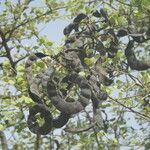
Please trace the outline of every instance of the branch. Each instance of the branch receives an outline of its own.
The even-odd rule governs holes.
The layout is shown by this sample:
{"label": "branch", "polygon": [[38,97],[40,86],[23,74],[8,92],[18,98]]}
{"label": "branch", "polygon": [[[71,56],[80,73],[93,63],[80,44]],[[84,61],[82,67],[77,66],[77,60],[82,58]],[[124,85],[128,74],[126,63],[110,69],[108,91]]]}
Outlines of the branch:
{"label": "branch", "polygon": [[35,150],[39,150],[40,148],[40,142],[39,144],[40,140],[40,137],[42,137],[38,134],[37,133],[35,145]]}
{"label": "branch", "polygon": [[136,85],[141,86],[139,87],[144,88],[144,86],[142,82],[137,78],[132,75],[133,74],[128,73],[128,76],[134,81]]}
{"label": "branch", "polygon": [[132,7],[132,5],[121,1],[119,0],[115,0],[119,3],[130,7]]}
{"label": "branch", "polygon": [[15,63],[15,65],[30,55],[26,55],[14,62]]}
{"label": "branch", "polygon": [[2,148],[2,150],[8,150],[7,140],[6,139],[5,135],[3,131],[0,131],[0,136]]}
{"label": "branch", "polygon": [[[150,119],[150,117],[144,114],[134,110],[130,107],[127,106],[113,98],[109,96],[110,99],[117,103],[125,108],[126,108],[132,112],[137,114],[145,119],[145,118],[148,119]],[[150,121],[150,120],[149,120],[149,121]]]}
{"label": "branch", "polygon": [[55,142],[57,147],[56,150],[59,150],[60,146],[60,144],[58,140],[54,140],[54,142]]}
{"label": "branch", "polygon": [[[35,17],[31,19],[27,19],[27,20],[21,23],[12,29],[6,32],[7,35],[10,31],[10,33],[8,39],[10,38],[14,31],[20,27],[25,25],[30,22],[35,21],[35,20],[40,18],[46,15],[50,15],[48,14],[52,13],[53,10],[51,9],[45,12],[45,13]],[[66,7],[60,7],[55,9],[54,10],[62,9]]]}
{"label": "branch", "polygon": [[12,68],[15,70],[15,64],[13,60],[10,52],[11,50],[8,46],[7,41],[4,34],[0,28],[0,34],[2,41],[2,47],[3,45],[6,51],[7,57],[9,60]]}

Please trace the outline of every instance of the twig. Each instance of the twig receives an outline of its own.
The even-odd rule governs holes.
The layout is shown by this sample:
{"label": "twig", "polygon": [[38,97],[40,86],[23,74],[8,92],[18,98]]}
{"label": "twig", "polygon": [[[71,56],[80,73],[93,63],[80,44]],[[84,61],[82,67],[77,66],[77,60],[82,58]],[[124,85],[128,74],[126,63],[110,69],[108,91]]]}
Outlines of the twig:
{"label": "twig", "polygon": [[15,63],[15,65],[30,55],[26,55],[14,62]]}
{"label": "twig", "polygon": [[121,1],[119,0],[115,0],[118,2],[124,5],[131,7],[132,5]]}
{"label": "twig", "polygon": [[41,138],[40,134],[37,134],[36,139],[35,146],[35,150],[39,150],[40,148],[40,136]]}
{"label": "twig", "polygon": [[5,135],[3,131],[0,131],[0,136],[2,148],[2,150],[8,150],[7,140],[6,139]]}
{"label": "twig", "polygon": [[[132,75],[129,73],[128,72],[129,77],[134,81],[136,85],[139,85],[142,89],[144,87],[143,83],[137,78]],[[137,83],[138,80],[139,83]],[[137,80],[137,81],[136,82],[136,80]]]}
{"label": "twig", "polygon": [[[150,117],[146,115],[134,110],[130,107],[127,106],[113,98],[109,96],[110,99],[117,103],[125,108],[129,109],[130,111],[139,115],[145,119],[145,118],[150,119]],[[150,121],[150,120],[149,119],[149,121]]]}
{"label": "twig", "polygon": [[12,50],[8,47],[7,40],[6,41],[5,36],[1,29],[0,30],[0,35],[2,40],[2,44],[4,47],[6,51],[7,55],[7,57],[9,60],[12,68],[15,70],[15,64],[13,60],[10,52]]}

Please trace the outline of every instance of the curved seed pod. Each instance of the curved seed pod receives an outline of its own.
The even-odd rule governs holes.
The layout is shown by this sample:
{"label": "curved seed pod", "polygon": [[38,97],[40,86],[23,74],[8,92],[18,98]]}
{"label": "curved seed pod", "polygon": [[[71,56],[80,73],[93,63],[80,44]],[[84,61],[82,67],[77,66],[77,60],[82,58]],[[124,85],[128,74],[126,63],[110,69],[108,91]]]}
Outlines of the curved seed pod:
{"label": "curved seed pod", "polygon": [[108,95],[106,91],[100,89],[100,85],[98,85],[97,79],[95,74],[96,74],[94,70],[92,70],[92,73],[94,74],[90,75],[89,82],[91,86],[90,85],[92,92],[92,98],[97,99],[101,101],[103,101],[107,99]]}
{"label": "curved seed pod", "polygon": [[93,119],[95,123],[96,121],[96,123],[100,129],[104,128],[104,125],[102,116],[101,111],[99,107],[99,103],[100,103],[98,99],[96,97],[92,97],[93,111]]}
{"label": "curved seed pod", "polygon": [[101,13],[97,10],[93,12],[93,16],[98,18],[102,17]]}
{"label": "curved seed pod", "polygon": [[49,68],[47,68],[37,75],[38,78],[40,78],[43,91],[46,96],[47,94],[47,82],[52,79],[54,73],[54,69],[52,65],[54,64],[51,64],[47,67]]}
{"label": "curved seed pod", "polygon": [[71,74],[69,78],[68,77],[70,83],[71,82],[76,84],[80,87],[81,91],[79,95],[78,101],[72,102],[68,102],[66,101],[70,98],[65,99],[67,100],[65,101],[63,96],[61,92],[58,92],[53,82],[51,81],[48,82],[47,87],[47,92],[49,97],[56,108],[62,112],[68,114],[74,114],[79,112],[83,110],[85,106],[89,103],[89,100],[91,96],[91,92],[86,79],[82,77],[77,74]]}
{"label": "curved seed pod", "polygon": [[80,15],[76,15],[78,16],[74,18],[73,22],[75,23],[79,23],[84,19],[88,16],[87,15],[83,13],[78,14]]}
{"label": "curved seed pod", "polygon": [[65,27],[63,32],[65,36],[66,35],[69,35],[73,29],[74,29],[76,25],[74,23],[70,23],[67,27]]}
{"label": "curved seed pod", "polygon": [[103,102],[103,101],[107,99],[108,95],[107,92],[100,89],[99,85],[97,85],[97,82],[96,73],[93,69],[92,71],[92,74],[89,79],[89,82],[91,86],[92,95],[91,97],[93,108],[93,120],[99,128],[99,129],[103,129],[105,125],[104,126],[104,122],[102,116],[101,111],[99,107],[99,104]]}
{"label": "curved seed pod", "polygon": [[40,93],[38,91],[38,84],[40,83],[40,79],[38,79],[34,80],[34,77],[32,75],[32,64],[38,60],[38,59],[43,58],[47,56],[49,56],[42,53],[34,53],[30,55],[25,64],[25,68],[27,80],[29,87],[28,89],[29,95],[32,99],[34,101],[38,103],[43,103],[39,97]]}
{"label": "curved seed pod", "polygon": [[32,64],[38,60],[38,59],[43,58],[47,56],[49,56],[42,53],[34,53],[32,54],[31,54],[25,64],[25,69],[27,76],[27,81],[29,82],[29,86],[31,82],[32,83],[33,82],[32,69]]}
{"label": "curved seed pod", "polygon": [[67,38],[65,42],[65,45],[70,43],[74,43],[77,38],[76,35],[71,35],[68,37]]}
{"label": "curved seed pod", "polygon": [[[42,104],[38,104],[34,106],[29,109],[29,115],[27,121],[28,126],[31,132],[35,133],[36,134],[46,135],[47,134],[53,129],[51,128],[60,128],[64,126],[68,121],[70,117],[70,115],[61,113],[59,116],[59,117],[53,119],[53,118],[50,112],[46,106]],[[36,119],[35,117],[37,113],[40,113],[41,117],[44,118],[44,124],[40,127],[38,123],[37,124]]]}
{"label": "curved seed pod", "polygon": [[115,33],[113,28],[111,28],[111,30],[110,28],[108,32],[113,38],[113,42],[116,46],[118,43],[118,39]]}
{"label": "curved seed pod", "polygon": [[95,46],[95,50],[99,52],[101,54],[99,55],[105,56],[106,52],[106,48],[105,47],[101,41],[98,41]]}
{"label": "curved seed pod", "polygon": [[71,116],[70,114],[61,113],[57,118],[54,118],[52,124],[53,122],[53,127],[56,128],[60,128],[67,124]]}
{"label": "curved seed pod", "polygon": [[109,25],[111,25],[109,18],[108,20],[108,15],[107,14],[104,10],[104,8],[103,10],[101,7],[100,12],[102,16]]}
{"label": "curved seed pod", "polygon": [[[92,98],[93,112],[93,120],[100,129],[103,129],[104,128],[104,124],[103,121],[104,123],[102,116],[101,111],[99,107],[99,104],[102,103],[102,100],[106,100],[108,95],[107,96],[107,92],[100,90],[99,89],[97,93],[97,91],[92,91],[92,95],[91,100]],[[96,87],[96,83],[92,83],[95,85]],[[98,89],[100,88],[98,87],[97,87]]]}
{"label": "curved seed pod", "polygon": [[118,38],[119,37],[123,37],[128,35],[128,31],[125,29],[119,29],[117,33]]}
{"label": "curved seed pod", "polygon": [[[51,77],[54,71],[53,67],[51,66],[53,65],[49,65],[49,66],[44,72],[39,75],[41,78],[42,87],[45,94],[47,95],[47,84],[50,79],[51,81]],[[53,127],[58,128],[60,128],[66,124],[70,118],[71,115],[69,114],[61,113],[58,117],[53,119],[52,122],[53,120]]]}
{"label": "curved seed pod", "polygon": [[78,55],[78,52],[73,50],[69,50],[71,51],[65,51],[62,56],[64,59],[66,63],[66,67],[67,67],[73,70],[78,72],[82,70],[83,70],[82,62],[81,61]]}
{"label": "curved seed pod", "polygon": [[125,55],[127,59],[128,65],[129,65],[131,69],[140,71],[149,69],[150,67],[150,61],[147,62],[138,60],[135,55],[133,49],[134,45],[134,41],[129,41],[129,42],[126,49],[125,50]]}
{"label": "curved seed pod", "polygon": [[[32,73],[32,69],[31,67],[32,63],[36,61],[37,59],[45,57],[46,55],[41,54],[43,53],[37,53],[31,55],[26,63],[26,69],[28,82],[30,87],[29,88],[29,95],[35,103],[36,102],[41,104],[36,105],[32,108],[29,110],[29,114],[28,121],[29,129],[34,133],[42,134],[46,134],[50,131],[52,127],[56,128],[60,128],[65,125],[68,121],[70,117],[70,115],[68,114],[61,113],[58,117],[53,119],[51,114],[46,106],[45,107],[41,98],[40,93],[38,87],[40,82],[41,83],[42,81],[42,85],[47,85],[47,82],[51,77],[54,71],[53,67],[51,66],[49,66],[47,70],[45,70],[36,76],[36,77],[33,81]],[[47,125],[46,120],[45,118],[45,125],[44,123],[43,127],[38,127],[40,126],[36,123],[34,123],[35,119],[35,116],[38,112],[46,114],[51,116],[46,116],[52,119],[49,121],[48,119],[48,122],[52,121],[51,122],[52,125],[47,127],[45,128]]]}
{"label": "curved seed pod", "polygon": [[102,64],[101,59],[98,59],[95,65],[95,69],[99,77],[100,82],[106,86],[108,86],[112,84],[113,82],[113,80],[107,77],[108,74],[105,68],[103,68]]}
{"label": "curved seed pod", "polygon": [[[35,90],[36,87],[37,87],[37,84],[34,83],[34,84],[32,84],[32,88],[30,88],[28,89],[28,92],[31,99],[35,102],[37,103],[43,104],[43,101],[39,98],[39,96],[36,95],[39,95],[39,93],[37,93],[37,90]],[[33,85],[35,85],[35,87],[33,87]],[[34,90],[33,90],[34,89]]]}
{"label": "curved seed pod", "polygon": [[[51,131],[53,126],[52,121],[52,116],[48,109],[43,105],[42,104],[38,104],[34,106],[29,109],[29,115],[27,121],[28,126],[30,130],[30,131],[36,134],[46,135],[47,134]],[[40,127],[38,123],[37,124],[36,119],[35,117],[37,113],[40,113],[41,117],[44,118],[44,122],[45,120],[44,124]]]}
{"label": "curved seed pod", "polygon": [[[53,118],[52,114],[49,111],[47,107],[43,104],[38,104],[38,107],[36,104],[35,107],[34,106],[33,110],[38,113],[39,112],[43,113],[41,112],[43,111],[46,116],[48,117],[47,115],[50,115],[49,118],[51,115],[51,128],[49,127],[45,128],[45,131],[43,128],[46,126],[46,118],[45,121],[45,125],[43,125],[44,127],[40,128],[39,127],[37,123],[35,127],[36,128],[32,128],[32,124],[31,122],[32,118],[34,121],[34,115],[31,115],[30,114],[32,114],[31,111],[32,113],[32,108],[29,110],[29,116],[30,117],[28,117],[30,121],[27,123],[30,123],[29,128],[31,131],[31,132],[35,133],[37,129],[39,130],[38,133],[41,134],[45,134],[43,133],[48,134],[46,133],[51,131],[52,126],[54,128],[60,128],[67,124],[67,123],[69,120],[71,115],[70,114],[60,113],[60,114],[57,118]],[[36,98],[38,97],[39,100],[41,98],[36,95],[35,99]],[[45,110],[47,113],[45,114]],[[35,110],[36,108],[38,110]]]}
{"label": "curved seed pod", "polygon": [[117,44],[116,44],[112,41],[110,42],[110,46],[111,47],[107,48],[108,57],[110,58],[114,58],[116,55],[118,51],[118,49]]}

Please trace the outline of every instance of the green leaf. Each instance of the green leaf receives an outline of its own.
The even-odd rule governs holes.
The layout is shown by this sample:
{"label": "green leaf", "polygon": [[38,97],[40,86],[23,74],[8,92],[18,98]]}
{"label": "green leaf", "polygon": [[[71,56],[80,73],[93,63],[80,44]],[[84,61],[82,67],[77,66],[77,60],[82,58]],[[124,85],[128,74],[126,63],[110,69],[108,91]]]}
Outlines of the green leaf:
{"label": "green leaf", "polygon": [[15,81],[13,80],[8,80],[8,83],[12,85],[16,84],[15,83]]}

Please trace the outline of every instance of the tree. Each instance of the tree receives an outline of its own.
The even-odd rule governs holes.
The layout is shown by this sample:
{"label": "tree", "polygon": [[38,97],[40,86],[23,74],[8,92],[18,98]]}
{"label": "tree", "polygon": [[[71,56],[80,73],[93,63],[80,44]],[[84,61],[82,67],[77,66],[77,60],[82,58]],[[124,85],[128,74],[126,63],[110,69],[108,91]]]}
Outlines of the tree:
{"label": "tree", "polygon": [[[150,17],[149,0],[138,1],[134,0],[124,1],[126,0],[104,0],[100,1],[78,0],[59,1],[47,0],[39,3],[32,0],[14,1],[6,0],[0,2],[2,7],[0,16],[0,74],[1,78],[0,87],[1,92],[0,97],[0,136],[2,149],[36,149],[103,149],[124,149],[122,148],[136,149],[141,148],[146,149],[150,148],[149,132],[150,120],[150,87],[149,83],[150,79],[149,70],[150,66],[149,55],[150,25]],[[67,115],[69,120],[63,120],[67,125],[59,129],[53,129],[46,135],[35,134],[30,131],[36,132],[32,128],[28,127],[28,120],[29,108],[35,108],[37,102],[41,103],[37,96],[48,93],[48,96],[44,97],[44,103],[48,109],[45,113],[50,112],[55,116],[59,115],[58,105],[53,106],[59,91],[71,104],[80,92],[82,106],[88,106],[84,108],[76,107],[77,114]],[[64,30],[64,46],[57,46],[45,35],[40,34],[39,26],[58,19],[68,19],[70,23]],[[47,74],[43,73],[43,67],[50,72],[53,67],[53,78],[46,81],[46,86],[40,85],[39,80],[45,79]],[[44,123],[43,118],[37,114],[36,119],[41,127]],[[31,64],[27,64],[28,60],[33,60]],[[97,99],[93,103],[89,99]],[[52,90],[45,91],[47,87]],[[49,113],[48,119],[52,119]],[[98,78],[92,80],[93,76]],[[37,108],[42,110],[42,106]],[[94,98],[93,93],[97,94]],[[28,67],[32,67],[32,71]],[[70,109],[66,111],[74,111]]]}

